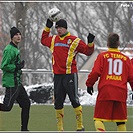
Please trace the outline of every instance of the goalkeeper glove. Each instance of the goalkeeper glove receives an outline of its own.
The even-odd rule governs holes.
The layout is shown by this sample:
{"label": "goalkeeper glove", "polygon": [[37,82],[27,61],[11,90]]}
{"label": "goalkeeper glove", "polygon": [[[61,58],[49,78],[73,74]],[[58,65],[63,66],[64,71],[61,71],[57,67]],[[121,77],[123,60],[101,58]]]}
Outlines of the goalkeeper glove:
{"label": "goalkeeper glove", "polygon": [[94,40],[95,36],[93,34],[89,33],[89,35],[87,37],[88,43],[92,43]]}
{"label": "goalkeeper glove", "polygon": [[53,26],[53,22],[49,19],[47,19],[46,25],[49,29],[50,28]]}
{"label": "goalkeeper glove", "polygon": [[20,64],[16,64],[16,70],[20,70],[24,67],[25,63],[24,59],[21,63],[20,61]]}
{"label": "goalkeeper glove", "polygon": [[94,91],[93,92],[93,87],[87,87],[87,92],[91,95],[92,95]]}

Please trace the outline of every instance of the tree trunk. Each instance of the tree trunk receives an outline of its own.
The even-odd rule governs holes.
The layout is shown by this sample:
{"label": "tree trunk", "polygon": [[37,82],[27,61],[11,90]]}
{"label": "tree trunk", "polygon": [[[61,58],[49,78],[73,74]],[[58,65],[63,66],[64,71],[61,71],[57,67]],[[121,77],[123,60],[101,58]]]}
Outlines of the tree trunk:
{"label": "tree trunk", "polygon": [[25,25],[26,11],[26,3],[20,2],[15,2],[16,14],[16,24],[17,28],[21,31],[22,36],[22,40],[20,44],[19,43],[19,47],[21,55],[21,59],[25,59],[24,60],[26,59],[25,54]]}

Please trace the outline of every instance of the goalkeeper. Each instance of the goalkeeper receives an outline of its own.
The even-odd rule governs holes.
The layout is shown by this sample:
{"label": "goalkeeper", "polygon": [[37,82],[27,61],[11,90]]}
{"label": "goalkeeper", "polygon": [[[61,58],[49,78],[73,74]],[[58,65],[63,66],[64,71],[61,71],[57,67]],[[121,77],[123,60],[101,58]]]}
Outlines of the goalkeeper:
{"label": "goalkeeper", "polygon": [[41,41],[42,45],[46,46],[51,49],[52,55],[52,61],[54,77],[54,96],[55,100],[54,105],[56,113],[58,131],[63,131],[64,129],[63,124],[64,110],[64,106],[63,104],[65,100],[66,96],[67,93],[68,95],[75,112],[76,118],[77,127],[77,131],[84,131],[83,121],[82,114],[82,107],[80,104],[78,96],[78,79],[76,61],[76,56],[78,53],[82,53],[88,56],[92,55],[92,54],[94,50],[94,45],[93,41],[94,39],[94,35],[90,34],[87,36],[88,42],[87,44],[79,38],[70,34],[71,33],[67,31],[67,24],[66,20],[62,19],[56,22],[55,27],[56,30],[58,34],[59,35],[49,36],[50,32],[50,28],[52,28],[53,24],[53,22],[49,19],[47,19],[46,26],[43,31]]}
{"label": "goalkeeper", "polygon": [[126,126],[125,122],[127,121],[127,107],[126,103],[127,97],[127,83],[128,81],[131,85],[133,82],[132,65],[130,60],[127,56],[123,54],[118,50],[118,46],[120,45],[119,38],[118,34],[114,33],[110,33],[108,37],[107,46],[109,48],[108,51],[99,54],[94,64],[94,66],[91,72],[88,76],[88,78],[86,82],[87,88],[88,93],[92,95],[93,93],[93,86],[98,79],[99,78],[98,90],[98,94],[97,98],[96,103],[94,114],[95,127],[97,131],[105,131],[105,127],[103,122],[107,122],[107,121],[111,122],[116,122],[118,132],[119,131],[126,131]]}

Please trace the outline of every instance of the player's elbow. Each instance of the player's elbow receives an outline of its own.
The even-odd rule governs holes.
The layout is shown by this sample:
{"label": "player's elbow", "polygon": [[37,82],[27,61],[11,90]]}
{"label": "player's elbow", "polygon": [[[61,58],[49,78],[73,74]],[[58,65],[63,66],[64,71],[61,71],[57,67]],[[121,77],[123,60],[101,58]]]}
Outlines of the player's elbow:
{"label": "player's elbow", "polygon": [[89,56],[93,54],[94,50],[94,49],[90,51],[88,51],[86,55]]}
{"label": "player's elbow", "polygon": [[43,44],[43,38],[41,38],[41,44]]}

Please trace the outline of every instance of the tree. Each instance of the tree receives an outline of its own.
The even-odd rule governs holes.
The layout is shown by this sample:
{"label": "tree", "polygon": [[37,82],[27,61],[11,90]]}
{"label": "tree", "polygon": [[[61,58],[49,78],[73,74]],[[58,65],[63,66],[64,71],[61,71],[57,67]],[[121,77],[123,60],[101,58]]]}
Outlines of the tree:
{"label": "tree", "polygon": [[[22,58],[27,62],[25,68],[34,69],[42,69],[51,70],[51,53],[47,47],[43,47],[40,41],[42,32],[46,22],[48,10],[56,6],[64,13],[64,17],[68,23],[68,30],[72,33],[70,34],[76,35],[87,43],[87,36],[89,32],[93,33],[96,36],[95,41],[95,47],[102,47],[106,46],[107,37],[110,32],[116,32],[120,35],[121,43],[121,47],[126,47],[126,45],[129,41],[133,40],[132,35],[132,17],[133,19],[131,4],[133,2],[75,2],[2,2],[0,10],[1,10],[2,26],[0,33],[1,38],[0,39],[0,49],[3,50],[5,46],[10,40],[10,36],[9,31],[12,26],[16,26],[22,31],[23,39],[20,45],[20,49],[22,54]],[[78,69],[82,69],[83,64],[90,58],[79,54],[78,57]],[[56,32],[53,25],[51,29],[51,34],[56,34]],[[97,50],[99,49],[94,49]]]}

